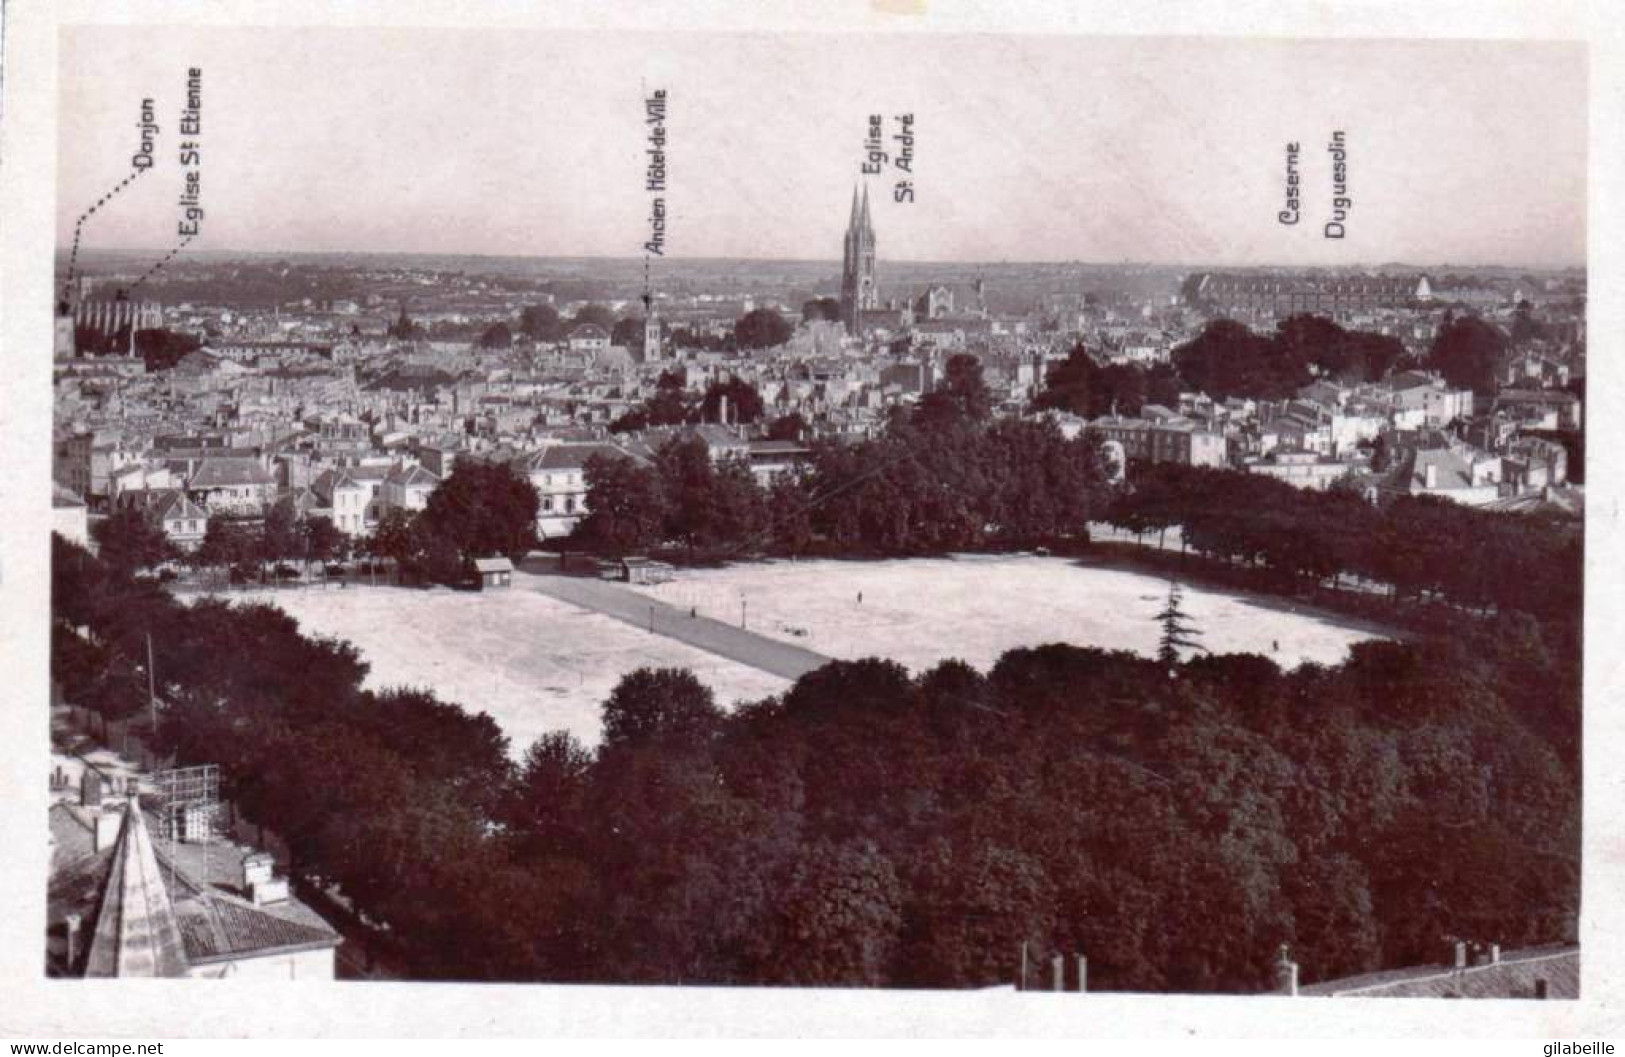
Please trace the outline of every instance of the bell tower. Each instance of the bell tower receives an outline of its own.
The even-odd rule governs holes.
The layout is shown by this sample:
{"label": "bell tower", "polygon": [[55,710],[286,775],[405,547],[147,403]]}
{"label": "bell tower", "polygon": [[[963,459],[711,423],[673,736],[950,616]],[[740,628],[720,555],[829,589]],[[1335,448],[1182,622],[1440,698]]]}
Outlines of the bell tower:
{"label": "bell tower", "polygon": [[871,218],[866,185],[860,197],[858,189],[854,189],[851,212],[844,243],[841,307],[843,320],[849,333],[858,334],[862,311],[878,308],[878,291],[875,279],[876,240]]}

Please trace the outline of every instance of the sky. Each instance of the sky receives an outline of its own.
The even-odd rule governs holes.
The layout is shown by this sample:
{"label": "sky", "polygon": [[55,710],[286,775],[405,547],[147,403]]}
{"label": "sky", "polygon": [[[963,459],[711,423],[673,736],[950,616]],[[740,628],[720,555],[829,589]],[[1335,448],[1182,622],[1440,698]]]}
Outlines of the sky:
{"label": "sky", "polygon": [[[202,68],[201,200],[206,216],[191,250],[427,252],[530,256],[642,256],[651,198],[644,187],[644,93],[663,87],[669,96],[666,254],[670,256],[837,260],[871,115],[914,117],[914,202],[892,201],[898,170],[868,177],[880,258],[926,261],[1066,261],[1236,265],[1439,264],[1581,265],[1585,262],[1587,67],[1584,45],[1565,43],[1334,41],[929,34],[749,34],[491,29],[77,27],[61,31],[57,231],[64,252],[84,211],[129,176],[142,98],[156,101],[158,166],[108,200],[80,227],[83,247],[164,250],[177,243],[179,116],[188,67]],[[1334,129],[1345,133],[1349,208],[1344,239],[1324,238],[1333,192],[1327,143]],[[1301,145],[1302,221],[1282,226],[1288,141]]]}

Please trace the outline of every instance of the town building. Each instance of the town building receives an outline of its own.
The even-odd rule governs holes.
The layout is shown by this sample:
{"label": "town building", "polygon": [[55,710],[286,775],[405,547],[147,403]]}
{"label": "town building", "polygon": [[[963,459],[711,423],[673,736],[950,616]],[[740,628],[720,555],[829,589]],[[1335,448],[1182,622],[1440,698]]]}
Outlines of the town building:
{"label": "town building", "polygon": [[1101,416],[1089,425],[1100,432],[1104,440],[1120,445],[1127,460],[1155,463],[1170,462],[1193,466],[1224,467],[1228,461],[1228,445],[1225,435],[1200,427],[1189,420],[1173,419],[1161,421],[1115,416]]}

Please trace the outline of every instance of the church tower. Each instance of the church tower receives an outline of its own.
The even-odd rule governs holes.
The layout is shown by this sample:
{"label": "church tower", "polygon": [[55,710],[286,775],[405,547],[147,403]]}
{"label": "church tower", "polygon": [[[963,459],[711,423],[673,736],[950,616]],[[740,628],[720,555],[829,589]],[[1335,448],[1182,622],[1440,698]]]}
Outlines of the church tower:
{"label": "church tower", "polygon": [[645,363],[661,360],[661,324],[652,294],[646,292],[642,298],[645,308],[643,340],[643,359]]}
{"label": "church tower", "polygon": [[875,280],[875,237],[871,219],[866,185],[862,190],[861,204],[858,190],[854,189],[852,206],[844,244],[843,273],[841,303],[843,321],[849,333],[858,334],[862,312],[878,308],[878,291]]}

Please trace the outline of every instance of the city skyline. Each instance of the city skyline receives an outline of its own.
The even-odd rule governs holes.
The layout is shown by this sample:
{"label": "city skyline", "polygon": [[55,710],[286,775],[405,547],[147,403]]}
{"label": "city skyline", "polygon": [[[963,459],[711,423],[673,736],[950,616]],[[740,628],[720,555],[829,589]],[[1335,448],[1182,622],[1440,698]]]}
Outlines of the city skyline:
{"label": "city skyline", "polygon": [[[860,168],[869,112],[916,115],[916,201],[889,201],[895,169],[871,178],[880,261],[916,264],[986,262],[1373,268],[1392,263],[1570,267],[1585,266],[1585,48],[1572,44],[1055,38],[556,33],[149,30],[83,28],[63,33],[65,70],[90,53],[113,72],[94,81],[63,77],[58,243],[66,251],[83,211],[126,175],[140,98],[156,99],[159,168],[84,226],[83,249],[166,249],[174,242],[174,130],[169,127],[189,63],[204,68],[204,232],[190,250],[248,253],[408,253],[492,257],[621,259],[636,257],[648,231],[648,200],[641,183],[643,93],[667,86],[672,96],[669,260],[838,261],[842,217]],[[1334,125],[1348,129],[1351,214],[1344,240],[1320,237],[1328,180],[1322,142]],[[1286,141],[1303,147],[1304,224],[1278,224]],[[965,89],[1015,62],[1033,75],[993,96]],[[1464,70],[1497,61],[1505,75],[1488,84]],[[789,84],[815,84],[808,104]],[[1451,90],[1464,77],[1476,95]]]}

